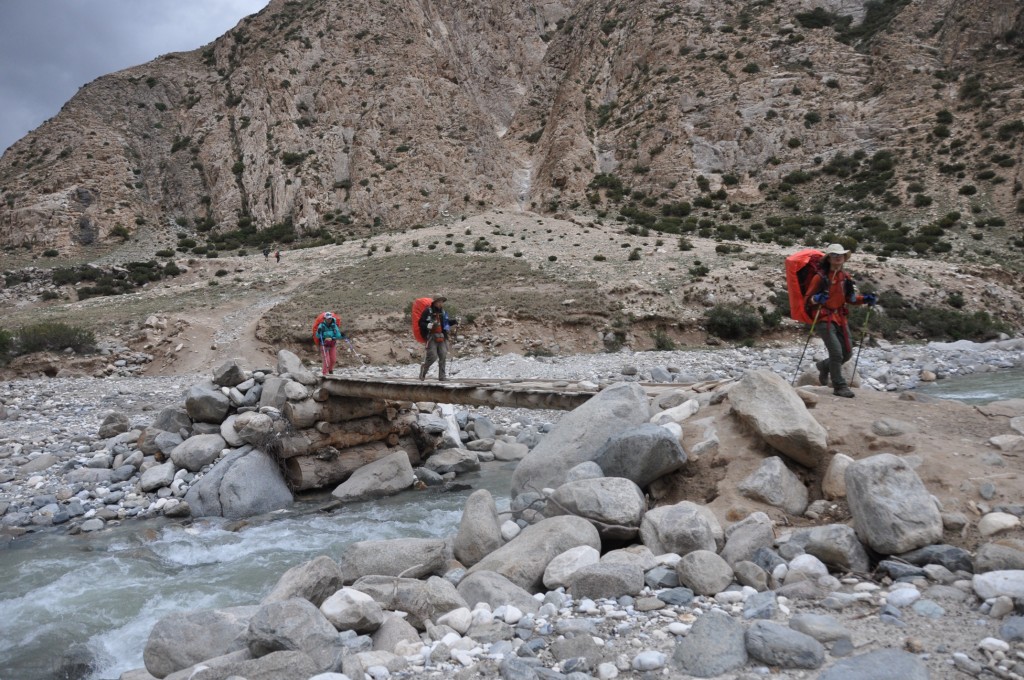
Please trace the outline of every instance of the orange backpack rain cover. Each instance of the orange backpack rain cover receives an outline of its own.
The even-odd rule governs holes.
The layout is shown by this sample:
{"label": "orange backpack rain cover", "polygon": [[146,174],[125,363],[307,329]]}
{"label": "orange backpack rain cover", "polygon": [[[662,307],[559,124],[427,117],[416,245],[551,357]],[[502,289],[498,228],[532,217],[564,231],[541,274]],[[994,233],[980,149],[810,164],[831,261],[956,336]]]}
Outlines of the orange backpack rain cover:
{"label": "orange backpack rain cover", "polygon": [[432,305],[433,299],[428,297],[423,297],[415,300],[412,304],[412,309],[411,313],[412,317],[411,323],[413,336],[418,343],[426,344],[427,340],[421,333],[419,326],[419,321],[425,309]]}
{"label": "orange backpack rain cover", "polygon": [[807,288],[814,274],[820,270],[825,254],[815,249],[809,248],[796,252],[785,259],[786,282],[790,306],[790,315],[792,319],[809,324],[813,323],[813,320],[806,310],[805,299]]}
{"label": "orange backpack rain cover", "polygon": [[[319,344],[319,339],[317,335],[317,330],[324,319],[325,315],[329,312],[321,312],[316,318],[313,324],[312,329],[313,340],[314,344]],[[337,323],[340,329],[340,318],[337,313],[331,312],[335,319],[336,325]]]}

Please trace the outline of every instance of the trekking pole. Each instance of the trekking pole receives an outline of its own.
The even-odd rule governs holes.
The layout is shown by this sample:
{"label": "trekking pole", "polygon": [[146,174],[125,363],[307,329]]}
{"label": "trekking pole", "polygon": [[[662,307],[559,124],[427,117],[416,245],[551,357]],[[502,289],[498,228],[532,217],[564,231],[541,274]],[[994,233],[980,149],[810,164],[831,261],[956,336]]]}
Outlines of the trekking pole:
{"label": "trekking pole", "polygon": [[362,356],[357,353],[354,349],[351,341],[348,337],[344,337],[347,344],[349,351],[355,356],[359,359],[361,365],[366,365],[362,358]]}
{"label": "trekking pole", "polygon": [[813,335],[814,328],[821,312],[821,307],[819,307],[811,324],[807,339],[796,368],[794,376],[791,382],[791,385],[795,385],[799,375],[799,371],[811,339]]}
{"label": "trekking pole", "polygon": [[864,326],[862,332],[862,336],[855,360],[852,375],[855,378],[857,374],[856,372],[860,354],[863,347],[866,336],[870,314],[872,307],[870,304],[865,317]]}

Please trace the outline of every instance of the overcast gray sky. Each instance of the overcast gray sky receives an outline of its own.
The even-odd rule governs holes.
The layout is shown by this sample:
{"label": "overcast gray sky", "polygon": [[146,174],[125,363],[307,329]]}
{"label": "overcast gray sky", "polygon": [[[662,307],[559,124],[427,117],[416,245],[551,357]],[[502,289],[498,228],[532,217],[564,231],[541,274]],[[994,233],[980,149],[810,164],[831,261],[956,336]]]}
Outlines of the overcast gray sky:
{"label": "overcast gray sky", "polygon": [[0,153],[60,110],[61,106],[83,85],[104,74],[147,62],[161,54],[194,49],[208,43],[234,26],[244,17],[265,7],[269,0],[0,0]]}

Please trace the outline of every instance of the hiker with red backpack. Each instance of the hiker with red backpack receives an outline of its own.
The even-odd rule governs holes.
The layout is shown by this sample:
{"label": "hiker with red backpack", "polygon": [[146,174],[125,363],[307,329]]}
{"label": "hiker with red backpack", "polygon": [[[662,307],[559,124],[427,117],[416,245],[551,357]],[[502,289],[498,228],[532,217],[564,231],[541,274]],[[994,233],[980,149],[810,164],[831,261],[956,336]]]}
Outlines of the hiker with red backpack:
{"label": "hiker with red backpack", "polygon": [[314,326],[314,343],[320,346],[322,361],[322,374],[326,376],[333,372],[337,357],[337,342],[342,339],[347,339],[340,329],[336,315],[331,312],[324,312],[317,317]]}
{"label": "hiker with red backpack", "polygon": [[432,298],[420,298],[413,302],[413,312],[412,316],[414,337],[420,342],[426,344],[426,355],[420,370],[419,379],[424,380],[429,369],[436,360],[439,368],[439,380],[446,381],[446,362],[448,351],[448,338],[453,326],[458,324],[457,320],[450,319],[443,307],[443,303],[448,299],[442,295]]}
{"label": "hiker with red backpack", "polygon": [[828,358],[815,363],[819,373],[819,383],[824,386],[831,380],[834,394],[841,397],[851,398],[855,396],[842,373],[842,366],[854,355],[847,318],[849,313],[848,306],[866,304],[873,307],[878,301],[874,294],[857,294],[853,279],[842,269],[851,251],[836,243],[828,246],[820,263],[807,285],[804,303],[807,314],[813,312],[815,324],[828,352]]}

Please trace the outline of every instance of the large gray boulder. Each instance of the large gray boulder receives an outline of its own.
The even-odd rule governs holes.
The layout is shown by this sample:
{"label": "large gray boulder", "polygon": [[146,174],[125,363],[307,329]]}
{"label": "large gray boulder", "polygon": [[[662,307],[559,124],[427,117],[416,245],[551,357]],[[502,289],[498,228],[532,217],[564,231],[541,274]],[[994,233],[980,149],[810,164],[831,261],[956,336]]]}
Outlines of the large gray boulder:
{"label": "large gray boulder", "polygon": [[380,605],[369,595],[361,591],[347,587],[343,587],[329,597],[320,607],[320,611],[335,628],[340,631],[346,631],[350,630],[360,634],[374,633],[384,621],[384,614]]}
{"label": "large gray boulder", "polygon": [[773,456],[764,460],[756,470],[739,484],[738,489],[742,495],[784,510],[792,515],[802,515],[808,504],[808,490],[801,480],[787,468],[781,457]]}
{"label": "large gray boulder", "polygon": [[173,462],[169,461],[163,464],[154,466],[148,469],[141,475],[140,486],[143,491],[150,492],[170,485],[174,480],[176,469]]}
{"label": "large gray boulder", "polygon": [[302,598],[319,607],[324,601],[343,586],[343,576],[338,563],[324,554],[314,559],[291,568],[282,575],[272,590],[262,600],[262,604],[284,601],[293,598]]}
{"label": "large gray boulder", "polygon": [[504,542],[501,535],[500,522],[494,498],[487,489],[479,489],[471,494],[466,502],[454,542],[453,550],[455,558],[467,567],[474,565],[488,554],[501,547]]}
{"label": "large gray boulder", "polygon": [[266,513],[289,506],[292,502],[292,495],[276,462],[267,454],[259,450],[246,447],[232,451],[215,465],[211,470],[191,486],[185,497],[194,517],[219,516],[236,519]]}
{"label": "large gray boulder", "polygon": [[447,558],[445,541],[441,539],[425,538],[402,538],[385,540],[359,541],[348,545],[338,560],[345,582],[350,583],[364,576],[374,575],[419,578],[443,572]]}
{"label": "large gray boulder", "polygon": [[729,615],[718,610],[713,609],[698,618],[687,635],[679,641],[673,655],[673,660],[679,670],[689,675],[704,678],[714,677],[743,666],[748,660],[743,625]]}
{"label": "large gray boulder", "polygon": [[399,450],[394,453],[360,467],[344,482],[333,490],[332,496],[344,502],[355,502],[393,495],[412,486],[416,478],[409,460],[409,454],[403,450]]}
{"label": "large gray boulder", "polygon": [[213,373],[213,383],[219,386],[229,387],[234,387],[242,383],[246,380],[245,372],[242,367],[239,359],[232,359],[221,364]]}
{"label": "large gray boulder", "polygon": [[185,403],[187,413],[192,421],[218,424],[222,422],[228,413],[230,406],[229,398],[212,383],[196,384],[188,390]]}
{"label": "large gray boulder", "polygon": [[925,664],[918,656],[898,649],[880,649],[839,660],[819,675],[817,680],[927,680],[931,677]]}
{"label": "large gray boulder", "polygon": [[884,554],[898,554],[938,542],[942,538],[943,526],[941,516],[936,504],[916,473],[904,460],[892,454],[885,453],[854,462],[848,467],[845,475],[849,508],[858,537],[875,551]]}
{"label": "large gray boulder", "polygon": [[246,635],[250,619],[259,610],[257,605],[219,609],[209,609],[175,612],[160,619],[152,628],[144,650],[144,661],[147,671],[158,679],[205,660],[247,648]]}
{"label": "large gray boulder", "polygon": [[827,432],[809,413],[803,401],[792,387],[781,377],[767,370],[748,371],[730,390],[728,396],[733,412],[739,420],[749,427],[769,445],[800,464],[814,468],[827,451]]}
{"label": "large gray boulder", "polygon": [[514,539],[486,557],[469,569],[468,574],[483,571],[492,571],[504,576],[517,585],[531,592],[538,592],[543,586],[543,574],[549,562],[558,555],[572,548],[586,544],[600,551],[601,544],[598,532],[590,522],[583,518],[574,516],[561,516],[546,519],[527,527]]}
{"label": "large gray boulder", "polygon": [[262,390],[259,401],[259,408],[271,407],[282,410],[287,402],[287,397],[285,393],[285,386],[289,381],[276,376],[267,376],[262,385]]}
{"label": "large gray boulder", "polygon": [[317,384],[317,378],[313,373],[304,367],[299,357],[289,350],[281,349],[278,353],[278,374],[289,374],[291,379],[304,385],[311,386]]}
{"label": "large gray boulder", "polygon": [[711,511],[687,500],[676,504],[654,508],[646,513],[641,523],[640,534],[642,542],[656,555],[671,553],[685,555],[696,550],[717,551],[717,545],[723,534],[721,527]]}
{"label": "large gray boulder", "polygon": [[640,487],[629,479],[618,477],[594,478],[565,483],[558,487],[550,497],[545,513],[554,516],[570,514],[585,518],[593,524],[603,540],[628,540],[636,537],[646,508],[646,500]]}
{"label": "large gray boulder", "polygon": [[567,471],[582,462],[592,460],[609,438],[623,431],[647,422],[650,414],[647,397],[642,388],[634,383],[619,383],[602,391],[566,415],[517,466],[513,474],[511,494],[514,498],[525,490],[538,491],[548,487],[555,488],[564,482]]}
{"label": "large gray boulder", "polygon": [[428,620],[436,620],[442,615],[458,608],[469,608],[467,602],[452,583],[438,576],[431,576],[425,582],[417,579],[375,575],[362,577],[350,586],[371,596],[386,610],[407,612],[409,623],[419,630],[424,630]]}
{"label": "large gray boulder", "polygon": [[479,571],[468,575],[459,582],[457,589],[459,594],[465,601],[469,608],[473,608],[480,602],[488,603],[493,610],[503,605],[511,605],[526,613],[535,613],[539,610],[540,604],[529,592],[500,574],[490,571]]}
{"label": "large gray boulder", "polygon": [[119,434],[127,432],[130,428],[130,420],[126,414],[119,412],[108,412],[104,418],[98,430],[98,436],[105,439],[113,437]]}
{"label": "large gray boulder", "polygon": [[594,461],[599,465],[606,476],[630,479],[642,489],[654,481],[683,467],[687,461],[687,455],[676,436],[668,429],[659,425],[647,423],[612,435],[594,456]]}
{"label": "large gray boulder", "polygon": [[161,410],[158,414],[151,427],[157,430],[161,430],[170,432],[177,433],[182,429],[190,430],[192,426],[192,422],[186,410],[179,407],[168,407]]}
{"label": "large gray boulder", "polygon": [[747,630],[745,635],[747,650],[750,656],[769,665],[784,668],[798,668],[813,669],[821,667],[825,659],[825,650],[822,644],[810,636],[791,628],[768,621],[756,621]]}
{"label": "large gray boulder", "polygon": [[226,446],[225,440],[218,434],[201,434],[188,438],[174,448],[170,454],[170,458],[178,468],[184,468],[192,472],[197,472],[217,459]]}
{"label": "large gray boulder", "polygon": [[587,598],[596,599],[609,598],[613,599],[625,596],[637,596],[644,587],[644,572],[637,564],[611,562],[593,564],[582,567],[569,577],[567,591],[577,599]]}
{"label": "large gray boulder", "polygon": [[307,600],[295,598],[288,600],[261,605],[250,620],[246,635],[246,641],[249,651],[257,658],[279,651],[302,651],[316,663],[319,671],[340,670],[343,655],[348,652],[338,632],[318,608]]}

